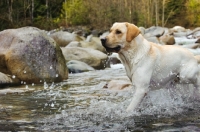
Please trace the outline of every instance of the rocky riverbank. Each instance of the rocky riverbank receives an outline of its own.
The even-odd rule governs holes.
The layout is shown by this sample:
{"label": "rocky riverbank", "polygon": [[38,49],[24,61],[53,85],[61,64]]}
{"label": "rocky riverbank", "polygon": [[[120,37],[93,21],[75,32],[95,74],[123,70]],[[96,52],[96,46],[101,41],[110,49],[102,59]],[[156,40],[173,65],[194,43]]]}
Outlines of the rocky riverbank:
{"label": "rocky riverbank", "polygon": [[[53,31],[47,32],[34,27],[23,27],[16,29],[8,29],[0,32],[0,87],[4,87],[16,85],[27,84],[35,84],[47,82],[60,82],[68,78],[68,72],[73,73],[77,73],[96,70],[104,69],[109,66],[113,63],[120,63],[120,60],[115,56],[107,54],[100,41],[101,37],[106,35],[109,32],[96,31],[87,36],[84,35],[84,30],[72,31],[66,30]],[[148,40],[159,44],[166,45],[178,45],[188,49],[195,55],[200,55],[200,28],[192,29],[185,29],[184,27],[176,26],[172,28],[158,27],[153,26],[146,29],[140,26],[141,34]]]}

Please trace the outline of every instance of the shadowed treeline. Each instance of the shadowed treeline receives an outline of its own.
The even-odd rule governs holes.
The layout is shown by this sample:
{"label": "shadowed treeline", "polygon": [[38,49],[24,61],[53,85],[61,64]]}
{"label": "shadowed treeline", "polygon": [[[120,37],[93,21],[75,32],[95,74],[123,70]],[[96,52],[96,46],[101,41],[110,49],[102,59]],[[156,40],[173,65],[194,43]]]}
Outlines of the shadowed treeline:
{"label": "shadowed treeline", "polygon": [[0,0],[0,10],[1,14],[0,19],[0,30],[11,28],[15,28],[25,26],[34,26],[39,28],[48,30],[56,28],[62,26],[66,27],[71,26],[85,26],[95,28],[101,28],[105,29],[111,26],[113,22],[120,21],[125,21],[129,22],[134,23],[139,26],[149,27],[153,25],[158,26],[164,26],[171,27],[177,25],[185,27],[195,27],[200,26],[200,8],[198,8],[200,5],[200,0],[181,0],[177,1],[171,0],[42,0],[44,1],[36,0]]}

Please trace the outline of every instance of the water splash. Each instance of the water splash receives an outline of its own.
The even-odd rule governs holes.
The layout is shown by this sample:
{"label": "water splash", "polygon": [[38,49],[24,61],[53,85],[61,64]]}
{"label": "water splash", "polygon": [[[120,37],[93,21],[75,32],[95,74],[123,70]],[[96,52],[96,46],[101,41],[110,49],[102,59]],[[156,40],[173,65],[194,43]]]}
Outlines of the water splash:
{"label": "water splash", "polygon": [[44,89],[47,89],[49,87],[47,83],[45,81],[44,83]]}
{"label": "water splash", "polygon": [[136,119],[136,123],[139,116],[147,115],[159,118],[165,116],[173,116],[179,113],[186,111],[193,106],[197,102],[198,98],[193,98],[194,92],[195,90],[192,84],[185,85],[177,84],[173,86],[169,85],[162,89],[158,90],[150,91],[145,98],[142,103],[137,110],[127,113],[125,110],[129,104],[132,98],[134,90],[133,89],[124,91],[114,91],[103,88],[107,82],[113,79],[121,79],[126,77],[125,71],[123,67],[117,68],[116,66],[115,68],[96,71],[92,71],[83,73],[75,74],[70,74],[68,80],[59,84],[52,83],[50,87],[43,92],[41,92],[37,95],[44,96],[50,100],[46,103],[52,108],[51,105],[54,104],[53,107],[58,113],[48,118],[40,121],[45,124],[43,128],[38,128],[41,130],[52,130],[55,128],[60,129],[67,128],[64,130],[73,130],[96,131],[102,131],[105,129],[109,131],[120,130],[126,130],[127,128],[134,127]]}

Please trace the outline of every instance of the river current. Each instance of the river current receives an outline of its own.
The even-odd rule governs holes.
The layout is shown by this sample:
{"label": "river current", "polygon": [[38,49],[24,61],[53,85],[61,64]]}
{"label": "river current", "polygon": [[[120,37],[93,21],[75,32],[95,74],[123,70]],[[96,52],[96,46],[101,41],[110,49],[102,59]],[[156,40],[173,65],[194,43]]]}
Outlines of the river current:
{"label": "river current", "polygon": [[123,66],[119,64],[106,69],[74,74],[69,74],[69,79],[59,83],[51,83],[49,84],[45,83],[41,85],[22,85],[18,87],[13,87],[2,89],[0,91],[0,130],[3,131],[69,131],[200,131],[200,118],[199,97],[200,95],[196,89],[191,84],[185,85],[177,84],[174,86],[170,86],[157,90],[150,91],[145,98],[139,108],[135,111],[128,113],[125,110],[129,104],[133,95],[134,89],[112,90],[105,88],[106,84],[111,80],[118,80],[127,78]]}

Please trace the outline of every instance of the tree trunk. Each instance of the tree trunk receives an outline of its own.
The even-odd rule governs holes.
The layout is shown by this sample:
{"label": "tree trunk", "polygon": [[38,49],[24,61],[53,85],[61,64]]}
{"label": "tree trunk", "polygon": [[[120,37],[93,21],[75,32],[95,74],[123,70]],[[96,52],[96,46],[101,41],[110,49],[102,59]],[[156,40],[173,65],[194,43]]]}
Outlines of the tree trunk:
{"label": "tree trunk", "polygon": [[162,27],[164,27],[164,23],[165,15],[164,17],[165,13],[165,0],[162,1],[162,7],[163,5],[162,10]]}
{"label": "tree trunk", "polygon": [[156,19],[156,26],[158,26],[159,19],[158,12],[158,2],[159,1],[155,0],[155,7]]}
{"label": "tree trunk", "polygon": [[46,17],[48,22],[49,18],[49,0],[46,0],[46,5],[47,15],[46,13],[47,16]]}
{"label": "tree trunk", "polygon": [[132,17],[132,1],[130,1],[129,11],[130,19],[131,24],[133,22]]}
{"label": "tree trunk", "polygon": [[13,11],[12,4],[13,4],[13,0],[7,0],[8,8],[8,18],[10,22],[13,22],[12,13],[13,12],[12,9]]}
{"label": "tree trunk", "polygon": [[31,24],[33,24],[34,20],[34,0],[31,0]]}

